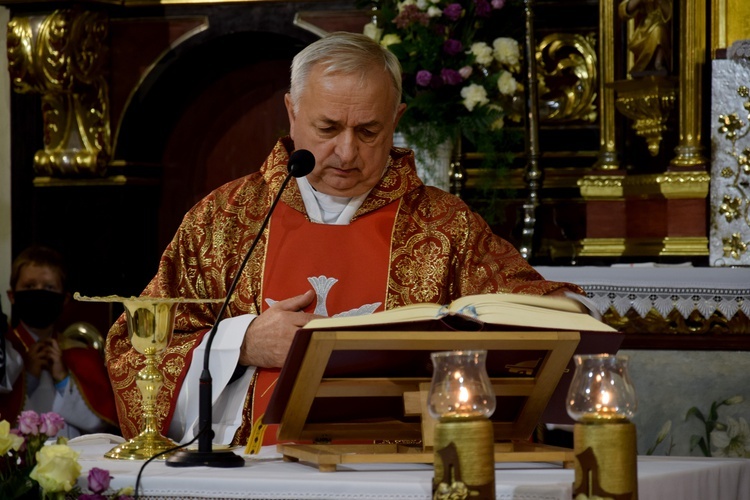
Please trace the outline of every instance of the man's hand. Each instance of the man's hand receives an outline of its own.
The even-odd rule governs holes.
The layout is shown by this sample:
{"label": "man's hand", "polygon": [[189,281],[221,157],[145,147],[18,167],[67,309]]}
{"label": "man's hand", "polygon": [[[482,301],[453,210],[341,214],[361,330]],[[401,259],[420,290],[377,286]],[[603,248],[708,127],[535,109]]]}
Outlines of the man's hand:
{"label": "man's hand", "polygon": [[239,364],[245,366],[254,366],[272,368],[283,366],[295,332],[309,321],[319,316],[302,312],[302,309],[311,304],[315,297],[315,291],[309,290],[303,294],[277,302],[251,322],[246,332],[240,353]]}

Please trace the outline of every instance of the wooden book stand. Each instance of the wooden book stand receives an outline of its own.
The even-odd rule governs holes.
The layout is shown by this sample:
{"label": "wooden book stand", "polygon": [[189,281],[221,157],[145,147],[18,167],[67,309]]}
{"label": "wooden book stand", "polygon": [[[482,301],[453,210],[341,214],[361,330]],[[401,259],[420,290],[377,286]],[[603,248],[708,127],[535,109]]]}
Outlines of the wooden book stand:
{"label": "wooden book stand", "polygon": [[407,331],[317,331],[301,330],[297,334],[264,418],[264,423],[278,423],[278,440],[284,443],[277,445],[285,460],[309,462],[318,466],[321,471],[335,471],[338,464],[357,463],[433,463],[433,422],[427,410],[427,401],[431,377],[430,352],[454,350],[488,350],[487,367],[497,399],[497,409],[491,418],[493,422],[496,462],[562,462],[571,467],[574,460],[573,450],[532,443],[530,439],[548,402],[579,343],[579,332]]}

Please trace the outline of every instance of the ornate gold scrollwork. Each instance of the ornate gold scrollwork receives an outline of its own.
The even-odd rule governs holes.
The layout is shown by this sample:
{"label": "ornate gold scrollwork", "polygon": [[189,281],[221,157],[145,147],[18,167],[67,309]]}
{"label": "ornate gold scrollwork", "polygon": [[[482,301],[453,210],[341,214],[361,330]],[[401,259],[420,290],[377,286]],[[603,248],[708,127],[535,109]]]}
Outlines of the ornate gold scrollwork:
{"label": "ornate gold scrollwork", "polygon": [[616,102],[616,108],[626,116],[634,121],[633,128],[638,136],[644,137],[647,143],[648,149],[652,156],[658,155],[663,132],[667,130],[666,123],[670,113],[673,109],[676,97],[676,85],[670,78],[661,76],[651,76],[630,80],[617,81],[612,84],[617,93]]}
{"label": "ornate gold scrollwork", "polygon": [[103,174],[111,153],[109,118],[108,88],[104,73],[107,50],[108,20],[106,14],[70,9],[57,11],[47,16],[18,17],[11,19],[7,28],[9,70],[14,88],[19,93],[41,93],[44,134],[44,149],[35,153],[34,166],[37,175],[61,176]]}
{"label": "ornate gold scrollwork", "polygon": [[[538,80],[538,111],[540,122],[566,122],[578,120],[592,122],[597,120],[596,104],[598,82],[597,71],[598,60],[594,46],[594,35],[586,36],[570,33],[554,33],[545,37],[536,47],[535,55]],[[519,120],[525,115],[524,108],[525,96],[521,93],[513,96],[511,107],[514,116]]]}
{"label": "ornate gold scrollwork", "polygon": [[578,120],[594,122],[597,117],[595,102],[597,95],[597,68],[598,62],[595,49],[595,35],[584,36],[572,33],[554,33],[543,38],[537,48],[536,55],[540,78],[540,118],[551,121],[569,121]]}

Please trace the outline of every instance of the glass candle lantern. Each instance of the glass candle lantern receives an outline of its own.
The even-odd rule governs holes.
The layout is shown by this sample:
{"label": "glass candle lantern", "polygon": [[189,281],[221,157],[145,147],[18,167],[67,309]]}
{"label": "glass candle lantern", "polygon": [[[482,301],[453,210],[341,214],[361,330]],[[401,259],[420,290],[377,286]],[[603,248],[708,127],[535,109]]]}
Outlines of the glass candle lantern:
{"label": "glass candle lantern", "polygon": [[575,476],[574,497],[582,494],[589,498],[594,496],[603,497],[637,499],[636,434],[635,427],[630,421],[637,409],[637,398],[628,370],[628,357],[605,354],[574,356],[575,372],[569,388],[567,403],[568,414],[577,422],[574,427]]}
{"label": "glass candle lantern", "polygon": [[466,498],[486,499],[495,498],[494,447],[493,429],[489,418],[495,410],[496,400],[486,369],[486,351],[452,351],[432,353],[433,373],[428,402],[430,414],[438,420],[435,429],[433,499]]}
{"label": "glass candle lantern", "polygon": [[635,391],[628,372],[628,358],[624,356],[614,356],[606,354],[597,355],[575,355],[574,360],[576,369],[569,388],[567,412],[575,421],[584,422],[595,420],[621,420],[630,421],[637,409],[637,401]]}
{"label": "glass candle lantern", "polygon": [[429,403],[429,411],[434,418],[444,420],[454,418],[466,418],[479,417],[488,418],[495,411],[496,399],[486,369],[486,351],[450,351],[432,353],[433,373],[430,390]]}

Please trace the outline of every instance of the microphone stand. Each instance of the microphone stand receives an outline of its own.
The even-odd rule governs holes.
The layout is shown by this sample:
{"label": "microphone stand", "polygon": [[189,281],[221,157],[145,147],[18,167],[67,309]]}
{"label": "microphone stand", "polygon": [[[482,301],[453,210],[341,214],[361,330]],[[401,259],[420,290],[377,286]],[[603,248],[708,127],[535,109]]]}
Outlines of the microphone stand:
{"label": "microphone stand", "polygon": [[263,222],[257,235],[247,252],[227,292],[227,296],[208,335],[204,356],[203,369],[200,377],[199,388],[199,445],[198,450],[179,450],[166,459],[166,466],[179,467],[203,466],[227,468],[243,466],[245,462],[243,458],[230,450],[212,450],[212,441],[214,433],[211,427],[212,423],[212,378],[209,367],[209,357],[211,346],[217,331],[219,323],[223,316],[240,277],[254,249],[261,237],[282,194],[292,177],[302,177],[308,174],[314,168],[315,162],[314,156],[308,150],[297,150],[289,157],[288,172]]}

